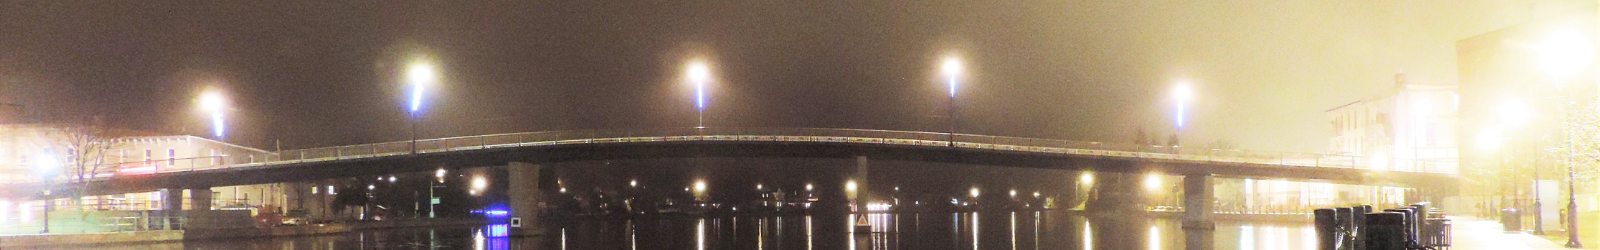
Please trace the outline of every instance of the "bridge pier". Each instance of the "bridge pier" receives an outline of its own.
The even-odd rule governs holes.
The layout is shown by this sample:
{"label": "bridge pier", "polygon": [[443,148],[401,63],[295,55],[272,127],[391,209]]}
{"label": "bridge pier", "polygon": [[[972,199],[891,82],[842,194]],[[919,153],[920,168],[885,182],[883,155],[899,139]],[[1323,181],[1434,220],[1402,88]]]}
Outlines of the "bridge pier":
{"label": "bridge pier", "polygon": [[507,168],[509,177],[508,192],[508,218],[515,218],[520,220],[521,226],[512,228],[509,234],[519,236],[536,236],[544,233],[539,220],[541,197],[540,173],[541,165],[518,162],[509,162]]}
{"label": "bridge pier", "polygon": [[191,210],[203,211],[207,211],[211,210],[213,192],[210,187],[200,187],[198,188],[190,188],[190,202]]}
{"label": "bridge pier", "polygon": [[1214,177],[1208,173],[1201,174],[1185,174],[1183,180],[1184,193],[1183,202],[1184,207],[1183,218],[1183,229],[1214,229],[1215,225],[1212,219],[1214,196],[1213,182]]}

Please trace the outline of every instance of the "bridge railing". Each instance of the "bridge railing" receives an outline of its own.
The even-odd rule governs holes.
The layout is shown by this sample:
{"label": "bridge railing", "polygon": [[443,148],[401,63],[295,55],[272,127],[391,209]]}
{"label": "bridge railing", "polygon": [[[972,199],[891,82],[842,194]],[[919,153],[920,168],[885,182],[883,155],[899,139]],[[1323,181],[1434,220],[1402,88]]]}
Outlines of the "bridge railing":
{"label": "bridge railing", "polygon": [[1096,142],[999,136],[929,132],[856,129],[791,128],[664,128],[659,129],[554,131],[497,134],[427,139],[281,151],[274,154],[246,155],[233,155],[226,161],[234,166],[324,161],[403,155],[415,152],[421,154],[508,147],[583,144],[690,141],[747,141],[826,142],[903,145],[912,146],[952,146],[962,148],[1058,154],[1097,155],[1098,156],[1279,165],[1290,167],[1364,168],[1372,164],[1357,156],[1286,152],[1239,150],[1107,142]]}

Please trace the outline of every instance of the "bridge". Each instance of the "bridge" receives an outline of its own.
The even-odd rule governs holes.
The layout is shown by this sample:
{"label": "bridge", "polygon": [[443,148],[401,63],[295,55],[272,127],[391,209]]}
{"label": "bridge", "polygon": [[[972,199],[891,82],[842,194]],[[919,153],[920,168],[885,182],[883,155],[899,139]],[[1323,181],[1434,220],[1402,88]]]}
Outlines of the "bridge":
{"label": "bridge", "polygon": [[[486,166],[510,166],[512,210],[517,210],[519,201],[529,204],[537,197],[517,185],[537,184],[539,164],[593,160],[653,159],[707,157],[818,158],[856,159],[858,167],[855,179],[864,187],[868,161],[889,160],[1124,173],[1155,173],[1184,176],[1185,206],[1203,208],[1185,210],[1210,214],[1212,177],[1325,181],[1333,183],[1393,186],[1453,190],[1456,179],[1452,174],[1422,171],[1394,171],[1372,170],[1359,156],[1178,147],[928,132],[849,129],[776,128],[681,128],[677,129],[566,131],[498,134],[379,143],[224,156],[214,164],[201,164],[194,159],[189,166],[171,165],[145,175],[99,177],[80,183],[18,183],[0,186],[1,196],[38,198],[45,188],[57,194],[80,190],[85,196],[187,188],[196,190],[224,186],[303,181]],[[210,199],[208,194],[194,194],[192,199]],[[1205,215],[1194,215],[1192,219],[1205,220]],[[535,197],[519,200],[518,196]]]}

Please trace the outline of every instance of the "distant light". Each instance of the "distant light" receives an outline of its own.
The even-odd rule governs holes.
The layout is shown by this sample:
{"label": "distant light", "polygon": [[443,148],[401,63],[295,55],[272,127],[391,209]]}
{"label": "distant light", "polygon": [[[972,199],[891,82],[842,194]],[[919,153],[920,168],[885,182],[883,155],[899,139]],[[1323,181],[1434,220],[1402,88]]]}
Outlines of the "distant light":
{"label": "distant light", "polygon": [[1017,191],[1015,190],[1010,190],[1009,192],[1009,196],[1014,197],[1017,195]]}
{"label": "distant light", "polygon": [[1161,185],[1161,179],[1159,175],[1151,173],[1153,174],[1147,174],[1144,183],[1145,188],[1151,191],[1156,191],[1160,189]]}
{"label": "distant light", "polygon": [[1174,88],[1173,93],[1172,93],[1176,103],[1175,123],[1178,128],[1182,128],[1185,123],[1185,109],[1187,104],[1193,96],[1193,91],[1190,85],[1187,81],[1180,81]]}
{"label": "distant light", "polygon": [[567,193],[567,188],[563,187],[561,187],[560,189],[559,187],[559,192],[563,194]]}
{"label": "distant light", "polygon": [[1540,67],[1553,77],[1570,77],[1585,69],[1592,63],[1595,44],[1584,34],[1571,30],[1560,30],[1553,33],[1534,48],[1539,60]]}
{"label": "distant light", "polygon": [[1039,198],[1041,195],[1041,193],[1037,191],[1036,191],[1032,193],[1035,198]]}
{"label": "distant light", "polygon": [[227,109],[226,104],[226,100],[222,94],[216,90],[206,90],[201,95],[198,100],[200,108],[211,115],[210,119],[213,127],[213,136],[220,139],[225,133],[225,124],[223,120],[224,111]]}
{"label": "distant light", "polygon": [[900,191],[900,187],[896,186],[893,190],[897,192]]}
{"label": "distant light", "polygon": [[375,190],[375,185],[371,184],[370,184],[366,187],[370,190]]}
{"label": "distant light", "polygon": [[759,190],[763,190],[763,185],[758,183],[756,186],[756,188],[759,192]]}
{"label": "distant light", "polygon": [[442,168],[436,170],[435,175],[436,178],[444,178],[446,174],[446,170]]}
{"label": "distant light", "polygon": [[510,213],[506,210],[486,210],[488,211],[484,211],[484,214],[491,217],[491,218],[503,216],[507,215]]}
{"label": "distant light", "polygon": [[705,181],[704,180],[700,180],[700,181],[695,182],[693,187],[694,191],[698,193],[702,193],[706,191],[707,187],[707,185]]}
{"label": "distant light", "polygon": [[423,93],[427,85],[433,85],[437,80],[437,74],[433,65],[428,62],[419,60],[409,65],[406,70],[406,76],[407,84],[412,88],[411,92],[410,111],[414,113],[420,111]]}
{"label": "distant light", "polygon": [[805,190],[808,191],[813,191],[814,187],[813,184],[809,184],[809,183],[805,185]]}
{"label": "distant light", "polygon": [[632,187],[637,187],[638,183],[637,180],[630,180],[629,184],[631,188]]}
{"label": "distant light", "polygon": [[486,178],[482,176],[475,176],[472,180],[471,185],[472,189],[481,190],[487,188],[488,183],[487,182]]}
{"label": "distant light", "polygon": [[393,176],[390,176],[388,179],[389,182],[391,183],[395,183],[397,181],[397,177]]}
{"label": "distant light", "polygon": [[1085,172],[1080,175],[1080,182],[1087,184],[1090,184],[1094,182],[1094,178],[1093,174],[1088,172]]}
{"label": "distant light", "polygon": [[847,192],[856,192],[857,188],[857,183],[854,181],[847,181],[846,186],[846,188],[845,186]]}
{"label": "distant light", "polygon": [[689,64],[687,71],[689,79],[695,86],[696,100],[696,108],[700,110],[704,110],[706,106],[705,89],[705,84],[709,79],[709,69],[705,62],[701,61],[694,61]]}
{"label": "distant light", "polygon": [[332,185],[328,185],[326,189],[327,189],[327,194],[332,195],[336,194],[335,189],[336,188]]}
{"label": "distant light", "polygon": [[973,187],[969,189],[969,193],[970,197],[974,197],[975,198],[979,196],[980,194],[979,188]]}
{"label": "distant light", "polygon": [[957,84],[956,79],[961,74],[962,68],[961,62],[956,57],[946,57],[941,64],[941,70],[944,75],[949,78],[948,81],[948,85],[949,95],[953,98],[956,96]]}
{"label": "distant light", "polygon": [[1529,119],[1531,115],[1529,106],[1518,99],[1513,98],[1513,99],[1508,100],[1500,106],[1498,112],[1502,120],[1508,122],[1506,124],[1514,127],[1519,126]]}

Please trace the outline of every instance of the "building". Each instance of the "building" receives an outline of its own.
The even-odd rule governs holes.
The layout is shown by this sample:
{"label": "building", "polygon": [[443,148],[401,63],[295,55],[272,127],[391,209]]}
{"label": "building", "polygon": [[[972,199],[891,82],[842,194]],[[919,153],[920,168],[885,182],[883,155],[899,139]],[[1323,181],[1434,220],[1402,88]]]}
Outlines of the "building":
{"label": "building", "polygon": [[[220,167],[230,164],[260,162],[276,157],[276,153],[205,138],[183,135],[162,135],[152,132],[111,128],[76,126],[57,124],[0,124],[0,182],[30,182],[50,180],[60,183],[73,182],[82,173],[82,178],[116,178],[160,172],[197,170]],[[255,210],[267,207],[286,208],[285,204],[303,206],[315,201],[304,201],[309,185],[296,182],[212,188],[213,204],[207,204],[214,210]],[[90,211],[160,210],[165,196],[162,191],[81,197],[82,210]],[[16,202],[0,199],[0,225],[20,225],[41,217],[44,201]],[[76,209],[70,198],[54,199],[56,209]],[[192,209],[195,204],[187,204],[189,193],[183,190],[183,209]]]}
{"label": "building", "polygon": [[1375,170],[1414,171],[1453,174],[1458,174],[1458,156],[1457,131],[1459,116],[1457,86],[1444,84],[1435,85],[1408,83],[1404,74],[1397,74],[1394,87],[1380,94],[1335,107],[1326,111],[1333,130],[1329,148],[1331,154],[1349,156],[1356,166]]}

